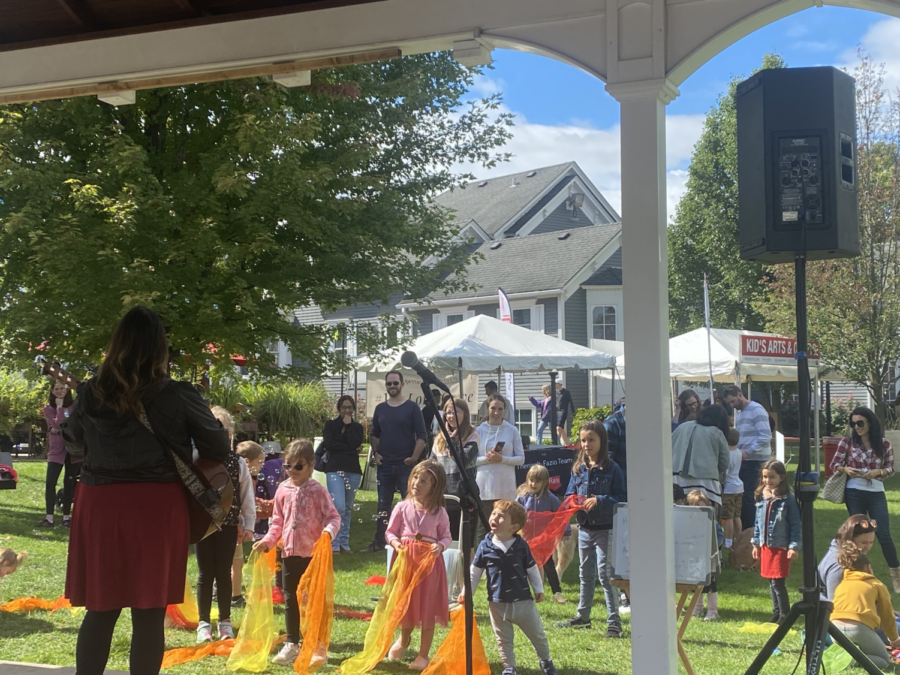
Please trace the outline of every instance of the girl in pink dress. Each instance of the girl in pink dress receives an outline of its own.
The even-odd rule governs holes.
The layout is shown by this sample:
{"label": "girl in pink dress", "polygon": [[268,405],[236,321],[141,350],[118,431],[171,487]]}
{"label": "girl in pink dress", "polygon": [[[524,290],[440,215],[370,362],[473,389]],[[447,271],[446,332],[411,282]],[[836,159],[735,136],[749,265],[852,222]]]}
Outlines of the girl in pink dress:
{"label": "girl in pink dress", "polygon": [[408,497],[394,508],[386,532],[386,542],[398,552],[413,542],[423,542],[431,544],[427,554],[437,556],[432,570],[413,591],[408,609],[401,622],[401,636],[390,649],[387,657],[392,660],[400,660],[409,646],[413,628],[421,628],[421,641],[417,657],[410,666],[410,670],[423,671],[427,666],[436,623],[446,626],[449,618],[448,603],[447,576],[442,554],[452,541],[448,515],[444,507],[444,491],[446,487],[446,475],[441,465],[433,460],[427,460],[415,466],[410,475]]}

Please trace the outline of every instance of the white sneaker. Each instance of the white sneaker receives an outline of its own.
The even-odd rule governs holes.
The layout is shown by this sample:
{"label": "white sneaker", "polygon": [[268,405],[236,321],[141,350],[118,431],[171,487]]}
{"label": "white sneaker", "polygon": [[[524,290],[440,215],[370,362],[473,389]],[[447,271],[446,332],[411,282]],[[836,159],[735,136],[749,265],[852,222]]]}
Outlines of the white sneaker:
{"label": "white sneaker", "polygon": [[219,639],[233,639],[235,636],[231,621],[229,620],[218,621],[218,633]]}
{"label": "white sneaker", "polygon": [[618,613],[621,615],[631,614],[631,609],[630,605],[626,606],[620,606],[618,609]]}
{"label": "white sneaker", "polygon": [[199,622],[197,630],[197,643],[199,644],[213,641],[212,627],[210,623],[204,622]]}
{"label": "white sneaker", "polygon": [[300,652],[300,645],[293,643],[285,643],[281,651],[272,659],[272,663],[278,665],[284,665],[288,666],[293,664]]}

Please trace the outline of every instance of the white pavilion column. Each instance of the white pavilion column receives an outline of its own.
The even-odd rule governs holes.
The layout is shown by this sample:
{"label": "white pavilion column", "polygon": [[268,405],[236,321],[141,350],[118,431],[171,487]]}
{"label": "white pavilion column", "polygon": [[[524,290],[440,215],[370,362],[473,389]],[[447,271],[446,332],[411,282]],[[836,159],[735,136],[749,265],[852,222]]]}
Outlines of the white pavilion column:
{"label": "white pavilion column", "polygon": [[632,672],[638,674],[677,675],[674,556],[672,524],[671,389],[669,375],[668,326],[668,293],[665,158],[665,106],[678,95],[677,89],[664,79],[607,85],[608,92],[621,103],[622,228],[625,359],[628,365],[626,398],[629,535],[631,590]]}

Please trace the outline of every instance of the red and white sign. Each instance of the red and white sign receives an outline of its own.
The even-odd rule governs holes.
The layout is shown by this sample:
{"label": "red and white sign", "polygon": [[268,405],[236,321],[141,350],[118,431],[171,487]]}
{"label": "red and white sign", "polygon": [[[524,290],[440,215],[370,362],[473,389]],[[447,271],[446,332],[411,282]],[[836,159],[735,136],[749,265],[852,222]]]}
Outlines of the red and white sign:
{"label": "red and white sign", "polygon": [[[741,335],[741,361],[747,363],[755,363],[777,365],[796,365],[795,355],[797,351],[797,343],[795,339],[777,336],[761,336]],[[811,342],[807,353],[809,365],[817,366],[819,357],[817,344]]]}
{"label": "red and white sign", "polygon": [[512,318],[511,309],[508,297],[502,288],[498,288],[499,298],[500,320],[504,322],[512,323]]}

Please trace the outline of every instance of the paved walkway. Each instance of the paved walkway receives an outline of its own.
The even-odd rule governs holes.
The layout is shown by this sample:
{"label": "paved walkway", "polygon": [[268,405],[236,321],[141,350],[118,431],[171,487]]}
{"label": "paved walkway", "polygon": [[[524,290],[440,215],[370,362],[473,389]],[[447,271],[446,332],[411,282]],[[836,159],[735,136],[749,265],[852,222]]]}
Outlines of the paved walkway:
{"label": "paved walkway", "polygon": [[[75,667],[68,667],[8,661],[0,661],[0,675],[74,675],[75,671]],[[106,673],[111,674],[119,673],[123,675],[127,675],[126,671],[115,671],[107,670]]]}

